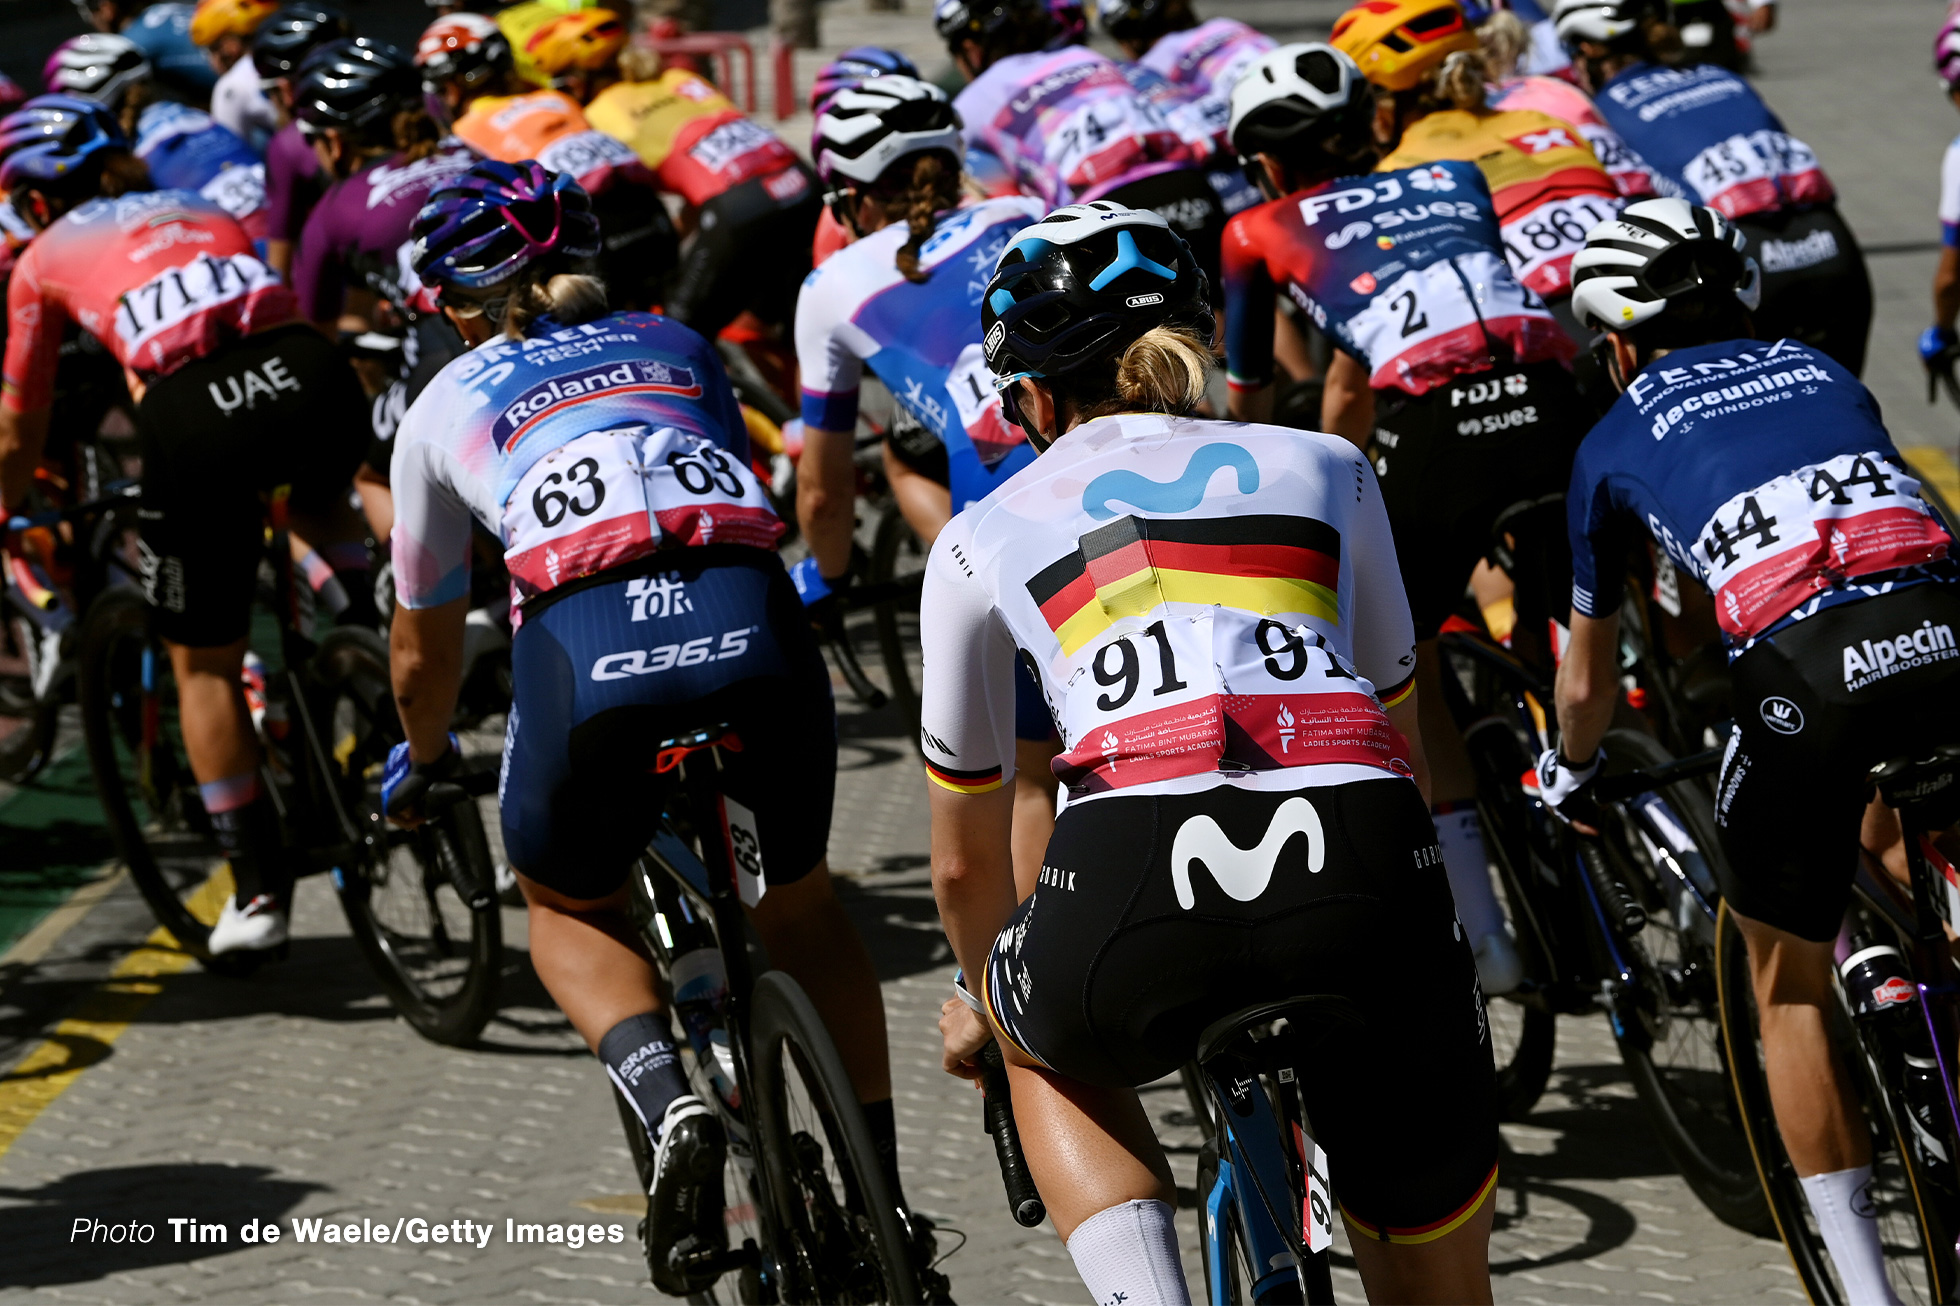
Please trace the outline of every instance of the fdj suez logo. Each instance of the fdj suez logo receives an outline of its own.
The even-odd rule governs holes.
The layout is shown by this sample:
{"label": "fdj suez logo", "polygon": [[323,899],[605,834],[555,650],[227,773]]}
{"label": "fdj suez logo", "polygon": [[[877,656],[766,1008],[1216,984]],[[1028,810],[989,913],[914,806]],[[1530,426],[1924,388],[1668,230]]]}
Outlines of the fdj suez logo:
{"label": "fdj suez logo", "polygon": [[596,368],[570,376],[556,377],[532,387],[505,407],[493,424],[492,436],[500,449],[506,449],[539,419],[563,406],[597,397],[622,394],[664,394],[697,399],[703,392],[692,369],[654,360],[637,360],[606,367]]}
{"label": "fdj suez logo", "polygon": [[1841,654],[1845,689],[1854,690],[1898,672],[1960,657],[1960,649],[1950,625],[1935,626],[1928,619],[1918,628],[1890,639],[1864,640],[1858,644],[1845,646]]}

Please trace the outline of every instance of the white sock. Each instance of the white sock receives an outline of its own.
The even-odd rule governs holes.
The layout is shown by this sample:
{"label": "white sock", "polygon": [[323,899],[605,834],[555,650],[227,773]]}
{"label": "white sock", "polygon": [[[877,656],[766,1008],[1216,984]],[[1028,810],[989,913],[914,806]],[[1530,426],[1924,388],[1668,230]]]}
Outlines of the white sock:
{"label": "white sock", "polygon": [[1800,1181],[1831,1258],[1847,1290],[1851,1306],[1899,1306],[1899,1300],[1886,1277],[1873,1200],[1869,1190],[1873,1169],[1869,1164],[1858,1168],[1801,1177]]}
{"label": "white sock", "polygon": [[1079,1274],[1098,1306],[1189,1306],[1189,1296],[1183,1275],[1171,1207],[1159,1200],[1128,1202],[1102,1210],[1078,1226],[1066,1244]]}
{"label": "white sock", "polygon": [[1494,896],[1480,822],[1473,800],[1444,804],[1432,817],[1458,916],[1473,948],[1484,938],[1505,931],[1505,916]]}

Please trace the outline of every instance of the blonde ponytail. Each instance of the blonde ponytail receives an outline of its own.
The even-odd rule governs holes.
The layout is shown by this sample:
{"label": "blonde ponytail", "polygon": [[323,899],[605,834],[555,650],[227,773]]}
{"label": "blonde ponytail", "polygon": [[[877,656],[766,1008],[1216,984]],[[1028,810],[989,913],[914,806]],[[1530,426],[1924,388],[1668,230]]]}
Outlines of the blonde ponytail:
{"label": "blonde ponytail", "polygon": [[1436,75],[1436,95],[1452,108],[1473,113],[1482,113],[1486,108],[1487,65],[1482,51],[1459,50],[1448,55]]}
{"label": "blonde ponytail", "polygon": [[1150,330],[1129,345],[1117,362],[1115,378],[1116,397],[1122,411],[1192,412],[1204,397],[1208,370],[1213,360],[1209,350],[1191,332],[1160,326]]}
{"label": "blonde ponytail", "polygon": [[1492,82],[1503,82],[1517,72],[1519,62],[1530,41],[1529,33],[1522,20],[1510,10],[1494,10],[1477,31],[1483,48],[1487,75]]}
{"label": "blonde ponytail", "polygon": [[547,315],[564,326],[577,325],[603,315],[608,310],[606,285],[599,277],[583,274],[559,273],[544,281],[528,278],[512,289],[505,302],[501,325],[507,338],[522,339],[532,322]]}

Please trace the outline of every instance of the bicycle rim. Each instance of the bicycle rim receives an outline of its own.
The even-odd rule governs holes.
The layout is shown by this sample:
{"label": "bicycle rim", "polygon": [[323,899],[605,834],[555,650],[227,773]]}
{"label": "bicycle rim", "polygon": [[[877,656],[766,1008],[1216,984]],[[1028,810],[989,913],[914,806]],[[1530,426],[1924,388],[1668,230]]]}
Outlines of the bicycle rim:
{"label": "bicycle rim", "polygon": [[802,988],[782,972],[765,972],[756,982],[750,1033],[755,1079],[758,1144],[775,1202],[773,1248],[785,1300],[828,1303],[913,1302],[921,1299],[903,1228],[842,1062]]}

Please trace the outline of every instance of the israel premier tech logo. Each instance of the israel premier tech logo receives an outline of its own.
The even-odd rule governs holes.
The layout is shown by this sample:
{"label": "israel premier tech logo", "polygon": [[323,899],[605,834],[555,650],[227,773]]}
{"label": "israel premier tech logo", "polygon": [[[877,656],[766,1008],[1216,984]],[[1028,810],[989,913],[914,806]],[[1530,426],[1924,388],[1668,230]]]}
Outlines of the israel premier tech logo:
{"label": "israel premier tech logo", "polygon": [[499,449],[506,451],[543,419],[566,408],[591,399],[634,394],[662,394],[697,399],[703,392],[693,370],[658,360],[640,359],[551,379],[533,386],[505,407],[492,426],[492,435]]}

